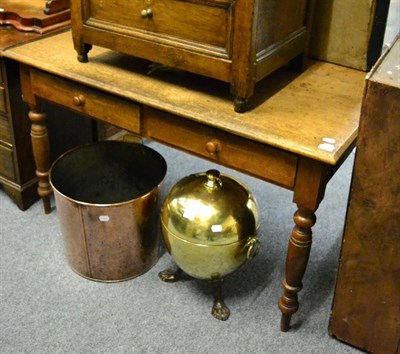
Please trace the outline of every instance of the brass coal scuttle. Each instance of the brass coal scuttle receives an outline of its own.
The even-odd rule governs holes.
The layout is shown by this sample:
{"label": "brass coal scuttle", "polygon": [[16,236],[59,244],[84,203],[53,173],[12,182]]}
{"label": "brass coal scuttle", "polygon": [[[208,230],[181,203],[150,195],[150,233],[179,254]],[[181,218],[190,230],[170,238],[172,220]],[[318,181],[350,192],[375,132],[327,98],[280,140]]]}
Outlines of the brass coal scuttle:
{"label": "brass coal scuttle", "polygon": [[216,319],[227,320],[230,314],[228,307],[224,304],[222,293],[222,282],[225,277],[235,271],[249,259],[253,258],[259,251],[259,241],[256,236],[259,225],[259,219],[257,205],[253,195],[244,184],[229,176],[221,174],[216,170],[210,170],[205,173],[193,174],[182,179],[174,185],[164,200],[161,212],[161,221],[163,236],[167,249],[178,267],[176,271],[166,270],[158,274],[163,281],[170,282],[178,281],[183,271],[190,276],[198,279],[211,280],[214,286],[214,303],[212,309],[212,314]]}

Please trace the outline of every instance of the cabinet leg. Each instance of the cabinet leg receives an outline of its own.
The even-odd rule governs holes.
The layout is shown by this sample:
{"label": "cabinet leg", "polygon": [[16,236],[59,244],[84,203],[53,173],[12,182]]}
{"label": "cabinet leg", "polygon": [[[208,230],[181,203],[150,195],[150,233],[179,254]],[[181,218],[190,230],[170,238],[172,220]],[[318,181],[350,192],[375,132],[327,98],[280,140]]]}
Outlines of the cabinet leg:
{"label": "cabinet leg", "polygon": [[297,73],[301,73],[305,70],[306,64],[306,57],[304,53],[302,53],[291,60],[289,61],[288,66],[293,72]]}
{"label": "cabinet leg", "polygon": [[81,45],[80,45],[77,50],[77,58],[79,62],[86,63],[88,62],[88,52],[92,49],[92,45],[90,44],[85,43]]}
{"label": "cabinet leg", "polygon": [[294,216],[295,225],[292,231],[289,242],[286,263],[286,277],[282,283],[284,289],[284,293],[279,302],[279,307],[282,313],[281,322],[281,331],[285,332],[289,330],[291,317],[299,308],[298,298],[297,294],[302,288],[302,281],[307,265],[311,248],[312,238],[312,227],[316,221],[314,211],[299,207]]}
{"label": "cabinet leg", "polygon": [[49,181],[49,143],[47,129],[45,124],[46,114],[40,112],[32,105],[29,114],[29,118],[31,122],[31,137],[33,153],[36,165],[36,174],[38,178],[38,195],[42,198],[45,212],[48,215],[51,211],[50,198],[52,191]]}
{"label": "cabinet leg", "polygon": [[250,101],[246,98],[240,97],[235,97],[234,100],[234,108],[235,112],[239,113],[243,113],[247,111],[248,109],[248,101]]}

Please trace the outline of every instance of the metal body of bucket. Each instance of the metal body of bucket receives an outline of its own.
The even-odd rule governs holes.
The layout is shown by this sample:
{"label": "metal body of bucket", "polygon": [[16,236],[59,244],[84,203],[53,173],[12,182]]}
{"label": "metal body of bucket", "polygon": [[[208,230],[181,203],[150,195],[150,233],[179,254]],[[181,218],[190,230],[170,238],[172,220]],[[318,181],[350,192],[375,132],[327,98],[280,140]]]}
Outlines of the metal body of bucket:
{"label": "metal body of bucket", "polygon": [[159,259],[159,241],[157,203],[158,195],[158,188],[166,173],[166,163],[162,156],[152,149],[143,145],[114,141],[106,141],[82,146],[69,151],[55,161],[50,172],[50,182],[54,191],[58,216],[64,241],[67,260],[73,270],[84,277],[100,281],[119,281],[133,278],[147,272]]}

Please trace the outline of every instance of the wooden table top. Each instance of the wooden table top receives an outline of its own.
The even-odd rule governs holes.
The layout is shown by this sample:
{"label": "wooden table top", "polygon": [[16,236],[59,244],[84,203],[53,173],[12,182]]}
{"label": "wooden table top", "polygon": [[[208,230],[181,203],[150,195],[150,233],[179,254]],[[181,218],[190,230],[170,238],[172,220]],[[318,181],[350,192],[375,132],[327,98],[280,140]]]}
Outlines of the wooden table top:
{"label": "wooden table top", "polygon": [[256,94],[253,98],[254,108],[243,114],[235,113],[228,84],[182,71],[159,69],[149,74],[149,62],[95,46],[89,53],[89,63],[79,63],[73,46],[71,32],[67,31],[62,33],[6,50],[3,55],[36,68],[153,107],[272,146],[294,153],[334,165],[354,141],[357,135],[357,131],[366,73],[356,70],[324,62],[311,62],[307,69],[299,76],[284,69],[280,70],[260,82],[256,87]]}

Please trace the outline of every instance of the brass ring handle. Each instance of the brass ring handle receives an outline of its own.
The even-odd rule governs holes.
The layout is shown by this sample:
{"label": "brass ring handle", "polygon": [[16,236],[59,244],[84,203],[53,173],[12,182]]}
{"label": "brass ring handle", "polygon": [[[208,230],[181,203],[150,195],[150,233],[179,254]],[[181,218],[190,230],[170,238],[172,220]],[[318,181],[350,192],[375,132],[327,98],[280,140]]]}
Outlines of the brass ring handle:
{"label": "brass ring handle", "polygon": [[245,246],[245,248],[248,248],[247,253],[247,259],[250,260],[252,259],[259,253],[260,249],[260,240],[256,237],[251,237],[247,242]]}
{"label": "brass ring handle", "polygon": [[80,94],[78,95],[73,97],[72,101],[73,105],[78,106],[76,107],[83,106],[85,104],[86,100],[84,96]]}
{"label": "brass ring handle", "polygon": [[141,12],[141,17],[144,18],[148,18],[148,19],[152,18],[153,14],[151,8],[146,8],[148,9],[143,9]]}
{"label": "brass ring handle", "polygon": [[213,155],[219,152],[220,150],[220,145],[218,141],[210,141],[206,143],[205,148],[207,152],[211,155]]}

